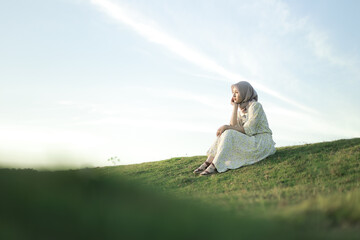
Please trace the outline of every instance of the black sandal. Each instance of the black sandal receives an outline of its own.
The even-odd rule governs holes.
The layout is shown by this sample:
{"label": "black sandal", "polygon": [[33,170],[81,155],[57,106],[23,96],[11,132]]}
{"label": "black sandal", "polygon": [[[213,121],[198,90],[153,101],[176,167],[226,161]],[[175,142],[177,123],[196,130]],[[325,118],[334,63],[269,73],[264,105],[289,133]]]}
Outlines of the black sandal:
{"label": "black sandal", "polygon": [[207,170],[207,167],[212,163],[207,162],[206,160],[202,165],[193,171],[193,173],[200,173],[204,171],[206,168]]}
{"label": "black sandal", "polygon": [[[210,175],[216,173],[217,173],[217,171],[215,166],[212,162],[209,167],[204,171],[199,174],[202,176]],[[211,167],[212,167],[215,169],[212,171],[207,170]]]}

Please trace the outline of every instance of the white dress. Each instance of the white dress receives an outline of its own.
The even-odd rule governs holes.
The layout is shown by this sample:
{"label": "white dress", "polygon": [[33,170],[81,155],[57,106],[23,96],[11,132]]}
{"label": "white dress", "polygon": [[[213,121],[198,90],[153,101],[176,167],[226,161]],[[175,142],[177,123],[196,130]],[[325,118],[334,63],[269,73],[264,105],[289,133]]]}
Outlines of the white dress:
{"label": "white dress", "polygon": [[230,169],[235,169],[243,166],[252,164],[264,159],[268,156],[273,154],[276,152],[275,143],[272,138],[272,131],[270,130],[266,116],[261,104],[258,102],[254,101],[248,104],[250,104],[248,108],[248,113],[243,116],[240,115],[240,111],[238,111],[237,124],[241,124],[240,119],[241,117],[243,125],[246,135],[240,132],[232,129],[225,130],[216,140],[207,152],[207,156],[214,156],[213,162],[218,172],[224,172]]}

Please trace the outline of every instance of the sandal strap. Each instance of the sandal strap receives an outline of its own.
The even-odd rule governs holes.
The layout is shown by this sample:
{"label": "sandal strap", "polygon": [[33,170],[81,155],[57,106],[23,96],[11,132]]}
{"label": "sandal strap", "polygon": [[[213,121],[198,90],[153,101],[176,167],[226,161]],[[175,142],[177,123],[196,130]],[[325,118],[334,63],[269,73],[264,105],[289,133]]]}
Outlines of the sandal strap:
{"label": "sandal strap", "polygon": [[[206,170],[212,163],[205,161],[201,166],[194,170],[194,173],[204,172],[204,170]],[[209,175],[210,172],[207,171]]]}
{"label": "sandal strap", "polygon": [[[206,161],[199,167],[199,169],[203,169],[204,170],[210,165],[212,164]],[[205,165],[205,166],[202,165],[206,164]],[[202,168],[202,166],[203,166],[203,167]]]}

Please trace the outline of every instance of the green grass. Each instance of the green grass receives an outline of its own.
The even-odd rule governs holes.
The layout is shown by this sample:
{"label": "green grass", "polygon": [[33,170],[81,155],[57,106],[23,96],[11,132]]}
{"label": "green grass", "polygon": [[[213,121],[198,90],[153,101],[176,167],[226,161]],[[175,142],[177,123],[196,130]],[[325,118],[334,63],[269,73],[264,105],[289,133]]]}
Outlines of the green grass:
{"label": "green grass", "polygon": [[359,239],[360,231],[360,138],[279,148],[275,154],[256,164],[219,174],[203,177],[193,174],[192,171],[205,160],[206,156],[180,157],[162,161],[130,165],[66,171],[44,172],[29,170],[0,170],[0,236],[16,239],[32,238],[37,239],[61,239],[67,236],[74,239],[90,238],[95,239],[132,238],[181,239],[206,235],[209,239],[234,239],[268,238],[287,239],[291,238],[330,239]]}

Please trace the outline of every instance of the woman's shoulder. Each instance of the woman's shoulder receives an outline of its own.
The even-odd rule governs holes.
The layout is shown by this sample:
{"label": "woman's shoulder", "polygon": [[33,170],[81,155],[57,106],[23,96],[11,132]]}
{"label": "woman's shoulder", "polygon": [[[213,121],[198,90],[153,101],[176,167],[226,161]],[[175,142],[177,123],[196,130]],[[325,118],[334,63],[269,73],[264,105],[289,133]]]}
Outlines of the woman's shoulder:
{"label": "woman's shoulder", "polygon": [[252,101],[250,104],[249,109],[252,108],[257,109],[258,108],[262,108],[262,106],[260,102],[256,101]]}

